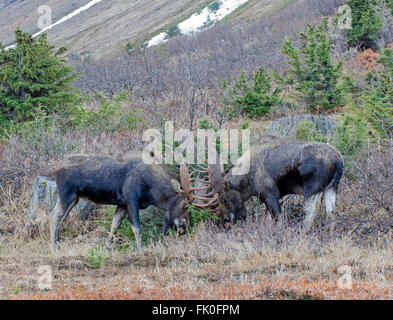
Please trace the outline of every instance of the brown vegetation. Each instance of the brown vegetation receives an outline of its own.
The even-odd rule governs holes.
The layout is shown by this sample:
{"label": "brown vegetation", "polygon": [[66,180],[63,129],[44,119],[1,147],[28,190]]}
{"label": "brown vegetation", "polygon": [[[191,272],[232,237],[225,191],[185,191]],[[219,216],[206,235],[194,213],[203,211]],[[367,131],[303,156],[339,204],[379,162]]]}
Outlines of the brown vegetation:
{"label": "brown vegetation", "polygon": [[[60,288],[56,294],[47,294],[39,292],[33,295],[29,295],[22,298],[23,299],[55,300],[140,300],[187,300],[198,299],[207,300],[211,299],[216,300],[272,300],[313,300],[332,299],[347,300],[364,299],[368,300],[373,299],[392,299],[393,295],[388,287],[382,288],[374,283],[358,283],[354,284],[352,289],[339,289],[336,284],[323,281],[308,281],[304,279],[295,281],[284,280],[262,281],[258,284],[242,284],[236,285],[229,283],[219,286],[213,285],[207,290],[186,290],[180,287],[171,287],[164,289],[157,287],[148,288],[140,287],[124,290],[104,288],[100,288],[96,290],[90,290],[82,287],[78,288]],[[15,299],[22,299],[18,297]]]}
{"label": "brown vegetation", "polygon": [[348,67],[355,71],[360,72],[371,72],[375,71],[377,67],[381,67],[382,66],[378,63],[379,57],[380,59],[379,54],[371,49],[367,49],[367,50],[358,53],[349,63]]}
{"label": "brown vegetation", "polygon": [[[101,225],[106,213],[100,212],[88,222],[69,218],[64,225],[64,239],[61,251],[54,255],[49,252],[49,234],[43,230],[33,230],[31,239],[24,239],[23,229],[26,223],[33,179],[39,174],[51,175],[52,167],[70,153],[120,156],[141,144],[142,127],[132,130],[98,130],[66,129],[60,134],[57,125],[42,129],[38,123],[33,135],[12,134],[6,143],[0,143],[0,263],[2,270],[0,281],[0,298],[63,299],[346,299],[371,299],[392,298],[391,288],[393,283],[392,245],[393,215],[393,165],[392,146],[380,143],[346,159],[346,169],[338,194],[339,218],[334,239],[328,239],[324,210],[319,214],[311,234],[304,234],[301,229],[301,197],[289,196],[283,202],[284,220],[276,226],[264,213],[264,208],[254,199],[248,202],[249,219],[245,229],[237,227],[227,232],[207,222],[200,225],[194,233],[182,238],[173,237],[148,245],[142,254],[133,251],[116,249],[109,253],[100,250],[109,232]],[[163,129],[164,119],[172,119],[176,127],[197,128],[199,120],[207,118],[217,126],[227,125],[238,128],[239,123],[228,123],[228,118],[221,111],[223,92],[220,80],[238,75],[241,70],[253,71],[260,66],[269,67],[279,72],[284,71],[284,60],[278,50],[285,36],[297,34],[309,22],[319,21],[323,15],[331,13],[343,0],[293,1],[274,14],[262,19],[254,16],[246,27],[223,23],[195,37],[176,37],[168,42],[165,53],[160,47],[142,50],[136,44],[128,54],[78,62],[78,68],[86,72],[74,83],[77,87],[94,95],[101,91],[110,99],[124,89],[132,99],[124,104],[125,110],[141,109],[146,125]],[[266,129],[271,118],[305,112],[301,107],[297,109],[282,106],[262,121],[250,123],[254,138],[258,139]],[[355,57],[348,69],[371,71],[377,67],[377,54],[368,50]],[[50,291],[38,291],[37,286],[37,267],[41,265],[50,265],[54,276],[53,287]],[[340,289],[337,283],[342,265],[352,269],[353,289]],[[104,260],[101,266],[91,268],[86,253],[93,247]],[[248,12],[247,7],[239,9],[233,18],[242,20]],[[91,101],[85,108],[98,108],[96,101]],[[250,1],[250,9],[255,1]]]}
{"label": "brown vegetation", "polygon": [[[369,299],[392,298],[390,288],[393,282],[392,243],[381,240],[369,246],[357,244],[345,236],[332,240],[327,239],[326,233],[318,231],[309,235],[302,233],[297,225],[285,222],[277,226],[269,219],[264,218],[258,223],[249,222],[245,229],[237,228],[227,233],[208,224],[201,225],[194,234],[184,238],[171,237],[147,247],[142,254],[130,251],[126,253],[115,250],[110,253],[100,252],[105,261],[98,269],[90,267],[86,254],[87,248],[97,245],[99,236],[103,232],[98,230],[77,238],[70,237],[57,255],[50,255],[46,237],[27,241],[1,237],[1,242],[8,245],[2,250],[1,263],[3,267],[1,296],[18,299],[192,299]],[[37,268],[42,265],[50,265],[53,275],[53,288],[49,291],[40,291],[37,286]],[[352,287],[346,289],[340,286],[338,281],[342,276],[341,266],[351,267]]]}

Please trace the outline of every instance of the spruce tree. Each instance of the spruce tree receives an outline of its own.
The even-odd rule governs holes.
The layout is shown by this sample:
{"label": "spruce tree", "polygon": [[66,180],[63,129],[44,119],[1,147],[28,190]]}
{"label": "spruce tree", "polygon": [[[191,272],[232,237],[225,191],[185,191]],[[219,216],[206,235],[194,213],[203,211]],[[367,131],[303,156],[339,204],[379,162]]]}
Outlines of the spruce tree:
{"label": "spruce tree", "polygon": [[[382,27],[382,22],[377,9],[377,0],[350,0],[347,4],[351,7],[352,13],[352,28],[349,32],[349,45],[357,47],[361,49],[369,49],[367,48],[377,49],[377,42],[380,36],[380,32]],[[390,5],[391,0],[387,0],[385,4]]]}
{"label": "spruce tree", "polygon": [[57,49],[48,42],[45,33],[37,38],[33,38],[31,34],[17,29],[15,33],[15,40],[16,46],[7,50],[0,42],[0,119],[5,126],[11,122],[15,123],[30,120],[39,116],[48,116],[54,114],[59,114],[62,116],[69,116],[76,110],[81,101],[81,95],[73,89],[70,84],[77,76],[74,72],[72,67],[67,65],[61,56],[65,52],[64,48]]}
{"label": "spruce tree", "polygon": [[230,105],[230,113],[232,117],[234,116],[243,115],[250,118],[262,116],[270,112],[274,107],[279,105],[282,101],[280,95],[282,89],[274,84],[275,75],[267,72],[264,68],[259,68],[253,75],[252,81],[248,81],[245,72],[242,72],[239,79],[235,81],[233,88],[229,89],[227,83],[224,83],[224,87],[229,93],[230,99],[225,103]]}
{"label": "spruce tree", "polygon": [[306,31],[300,34],[299,38],[300,42],[300,48],[296,48],[291,39],[287,39],[284,43],[281,51],[287,58],[287,64],[289,65],[287,82],[291,87],[294,92],[293,96],[298,103],[305,104],[312,112],[319,108],[326,110],[336,107],[343,107],[346,103],[346,97],[348,90],[349,78],[343,76],[343,62],[334,63],[331,56],[332,42],[327,35],[327,28],[326,21],[318,27],[308,26]]}
{"label": "spruce tree", "polygon": [[365,120],[369,122],[377,133],[384,138],[393,139],[393,49],[385,49],[382,53],[379,62],[383,65],[383,69],[378,71],[373,74],[370,74],[368,78],[369,86],[362,98],[363,113]]}
{"label": "spruce tree", "polygon": [[393,13],[393,0],[385,0],[386,5],[389,10],[390,8],[392,15]]}

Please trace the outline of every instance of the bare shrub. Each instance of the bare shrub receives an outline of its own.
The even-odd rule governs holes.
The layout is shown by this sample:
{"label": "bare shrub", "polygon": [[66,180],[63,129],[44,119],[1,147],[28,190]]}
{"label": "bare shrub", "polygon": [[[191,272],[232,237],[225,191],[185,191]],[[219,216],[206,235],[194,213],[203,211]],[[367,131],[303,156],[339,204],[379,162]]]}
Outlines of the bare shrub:
{"label": "bare shrub", "polygon": [[112,98],[124,90],[132,91],[138,80],[138,72],[137,65],[135,63],[135,54],[127,53],[121,54],[123,55],[112,57],[106,57],[94,60],[91,58],[86,58],[81,61],[78,61],[76,71],[81,72],[80,76],[74,81],[74,85],[87,93],[97,94],[100,92],[105,94],[107,98]]}
{"label": "bare shrub", "polygon": [[25,178],[33,180],[35,175],[43,175],[50,176],[54,165],[60,160],[70,153],[76,153],[119,156],[133,149],[141,143],[141,132],[122,130],[113,132],[105,131],[98,133],[92,133],[87,130],[77,129],[67,129],[64,133],[64,128],[60,128],[53,124],[50,128],[38,127],[31,131],[27,131],[26,134],[11,134],[7,146],[1,154],[0,184],[11,183],[17,187],[22,184]]}
{"label": "bare shrub", "polygon": [[344,4],[348,1],[344,0],[328,0],[330,1],[322,0],[308,0],[310,1],[306,1],[306,2],[311,8],[315,10],[319,13],[325,16],[330,15],[333,13],[336,8]]}
{"label": "bare shrub", "polygon": [[210,72],[215,67],[211,64],[211,60],[206,57],[199,55],[196,49],[197,43],[197,39],[194,37],[190,37],[184,40],[186,41],[177,42],[179,48],[181,48],[179,54],[173,63],[173,71],[174,69],[172,80],[173,85],[172,89],[177,99],[181,104],[181,109],[187,113],[187,124],[189,129],[191,130],[195,128],[197,117],[202,111],[207,102],[207,89],[211,81]]}
{"label": "bare shrub", "polygon": [[365,153],[361,153],[356,155],[347,167],[347,172],[344,178],[342,185],[339,207],[341,214],[341,224],[342,231],[348,232],[352,235],[365,242],[367,238],[377,238],[383,235],[389,239],[393,232],[393,150],[391,146],[386,149],[370,149]]}
{"label": "bare shrub", "polygon": [[[128,48],[128,52],[114,58],[102,58],[77,61],[78,70],[82,72],[81,78],[76,81],[75,85],[87,92],[95,93],[101,91],[111,98],[122,90],[131,90],[131,95],[143,110],[148,121],[156,127],[163,129],[165,118],[194,129],[197,119],[209,115],[221,125],[226,118],[221,109],[222,105],[223,91],[219,83],[224,79],[231,79],[242,71],[250,74],[262,66],[282,73],[285,69],[285,60],[279,50],[286,36],[294,37],[310,23],[319,23],[323,15],[332,14],[336,8],[344,2],[340,0],[317,1],[313,0],[293,1],[277,12],[260,18],[248,25],[242,26],[222,22],[205,32],[191,36],[177,36],[168,41],[165,45],[147,48],[139,44]],[[214,98],[209,97],[210,92],[214,92]]]}

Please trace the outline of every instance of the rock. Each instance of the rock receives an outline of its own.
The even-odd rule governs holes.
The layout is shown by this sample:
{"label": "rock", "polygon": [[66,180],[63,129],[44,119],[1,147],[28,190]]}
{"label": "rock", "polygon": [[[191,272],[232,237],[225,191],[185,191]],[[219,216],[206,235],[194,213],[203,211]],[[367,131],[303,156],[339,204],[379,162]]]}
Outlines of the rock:
{"label": "rock", "polygon": [[49,214],[52,212],[55,206],[57,199],[57,187],[55,182],[46,177],[38,176],[34,181],[32,188],[33,188],[33,196],[31,200],[28,215],[29,220],[34,220],[40,215],[36,212],[41,209],[47,210]]}
{"label": "rock", "polygon": [[329,117],[322,117],[311,115],[306,114],[304,115],[297,115],[288,117],[284,117],[276,120],[271,123],[265,134],[277,136],[283,138],[288,138],[296,140],[296,135],[300,124],[305,122],[309,122],[313,124],[316,131],[320,134],[324,136],[330,137],[336,135],[337,122]]}
{"label": "rock", "polygon": [[[28,215],[29,222],[32,223],[43,222],[48,219],[49,215],[52,214],[53,210],[55,207],[58,197],[57,186],[55,181],[47,177],[41,176],[37,176],[33,184],[33,195],[30,204]],[[84,200],[80,199],[77,204],[73,209],[70,214],[71,216],[80,218],[82,220],[88,219],[90,215],[94,212],[97,207],[93,204]]]}

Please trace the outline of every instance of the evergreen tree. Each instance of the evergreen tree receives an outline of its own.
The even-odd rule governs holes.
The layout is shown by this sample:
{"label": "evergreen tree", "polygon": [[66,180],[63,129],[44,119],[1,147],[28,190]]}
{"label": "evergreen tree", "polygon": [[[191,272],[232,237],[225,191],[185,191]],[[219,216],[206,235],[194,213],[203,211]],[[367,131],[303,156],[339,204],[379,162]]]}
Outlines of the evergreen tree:
{"label": "evergreen tree", "polygon": [[287,58],[287,64],[289,65],[287,83],[291,85],[294,91],[293,97],[300,103],[307,105],[313,112],[319,107],[325,110],[337,107],[341,107],[345,105],[348,91],[349,78],[343,76],[343,65],[342,61],[336,64],[332,60],[331,54],[332,42],[327,35],[327,27],[326,21],[318,27],[308,26],[307,31],[300,34],[300,48],[296,48],[291,39],[287,39],[284,43],[281,51]]}
{"label": "evergreen tree", "polygon": [[16,46],[7,50],[0,42],[0,121],[6,125],[13,121],[15,123],[30,120],[39,116],[46,116],[54,114],[59,114],[63,116],[67,116],[73,113],[81,102],[81,95],[71,87],[70,82],[74,80],[77,75],[73,73],[73,68],[67,65],[61,55],[65,52],[64,48],[57,49],[48,43],[45,33],[36,39],[30,34],[17,29],[15,33],[15,38]]}
{"label": "evergreen tree", "polygon": [[383,69],[369,75],[368,80],[369,84],[369,88],[362,97],[363,104],[362,105],[365,119],[369,122],[379,135],[385,138],[393,139],[393,49],[385,49],[382,53],[379,62],[383,65]]}
{"label": "evergreen tree", "polygon": [[[349,43],[351,46],[355,46],[359,48],[366,49],[370,48],[377,49],[376,43],[380,37],[380,33],[382,26],[382,22],[377,10],[377,0],[350,0],[347,4],[351,7],[352,13],[352,28],[349,32]],[[387,6],[391,0],[386,1]]]}
{"label": "evergreen tree", "polygon": [[393,0],[385,0],[385,1],[387,8],[388,8],[390,9],[392,14],[393,14]]}
{"label": "evergreen tree", "polygon": [[281,88],[274,85],[274,75],[266,72],[264,68],[259,68],[253,75],[252,81],[248,81],[245,72],[242,72],[239,79],[235,81],[233,88],[229,89],[226,81],[224,84],[224,88],[228,90],[230,97],[226,104],[230,104],[230,112],[232,116],[244,115],[250,118],[262,116],[270,112],[272,108],[280,104],[282,100],[280,99]]}

